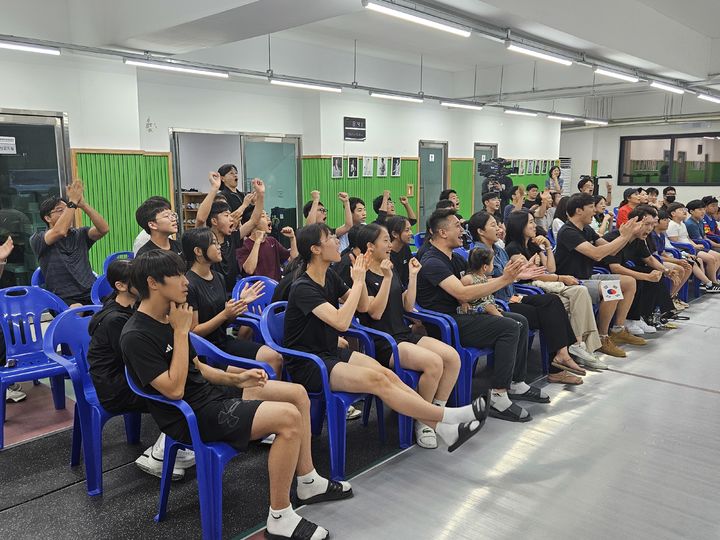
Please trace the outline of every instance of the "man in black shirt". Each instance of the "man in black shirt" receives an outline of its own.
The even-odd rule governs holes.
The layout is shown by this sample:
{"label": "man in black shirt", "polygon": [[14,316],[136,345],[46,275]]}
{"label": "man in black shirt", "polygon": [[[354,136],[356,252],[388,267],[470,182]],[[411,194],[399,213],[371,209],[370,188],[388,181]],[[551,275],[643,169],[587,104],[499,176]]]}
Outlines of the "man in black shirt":
{"label": "man in black shirt", "polygon": [[218,168],[218,173],[222,182],[222,187],[219,188],[224,195],[232,211],[236,211],[243,203],[245,196],[242,192],[237,189],[239,183],[238,174],[238,170],[236,166],[232,164],[224,164]]}
{"label": "man in black shirt", "polygon": [[[390,190],[384,190],[383,195],[376,197],[373,201],[373,208],[377,215],[376,223],[380,225],[384,225],[387,218],[397,215],[395,205],[390,196]],[[398,199],[405,209],[407,214],[407,218],[410,222],[411,225],[415,225],[417,222],[416,216],[408,201],[408,197],[402,196]]]}
{"label": "man in black shirt", "polygon": [[417,302],[421,307],[449,315],[457,322],[463,346],[482,348],[493,347],[495,351],[495,363],[491,383],[492,390],[490,415],[505,420],[525,422],[531,419],[527,411],[510,400],[526,400],[544,403],[550,402],[548,396],[536,388],[528,386],[524,381],[527,371],[528,323],[524,316],[507,312],[501,318],[486,313],[464,314],[458,313],[458,307],[486,296],[511,284],[526,266],[524,262],[514,261],[507,264],[501,277],[491,279],[486,283],[465,286],[460,280],[466,271],[466,261],[452,250],[462,245],[463,230],[454,212],[450,210],[436,210],[427,221],[434,234],[420,262],[422,266],[418,278]]}
{"label": "man in black shirt", "polygon": [[[636,281],[628,276],[609,274],[594,274],[593,265],[608,256],[616,254],[642,233],[643,225],[636,218],[625,223],[620,227],[618,237],[611,242],[601,239],[590,226],[594,213],[594,197],[586,193],[573,194],[568,200],[567,209],[568,219],[558,232],[556,240],[556,272],[560,275],[570,275],[582,280],[595,304],[600,303],[598,318],[598,329],[602,343],[601,352],[618,357],[625,357],[626,353],[617,345],[624,343],[635,345],[646,345],[645,340],[631,334],[625,327],[626,318],[633,301],[636,290]],[[599,283],[606,280],[619,280],[624,299],[618,301],[603,301]],[[609,324],[615,315],[615,326],[610,334]]]}
{"label": "man in black shirt", "polygon": [[504,221],[503,213],[500,210],[501,204],[500,193],[492,191],[482,194],[482,200],[485,210],[486,211],[495,218],[498,223],[503,223]]}
{"label": "man in black shirt", "polygon": [[[156,250],[140,256],[132,262],[131,282],[141,300],[138,309],[125,325],[120,340],[123,356],[131,378],[148,393],[161,394],[168,399],[185,401],[193,410],[197,418],[201,436],[205,442],[224,441],[241,451],[247,448],[249,441],[261,439],[270,433],[276,434],[268,460],[270,483],[270,508],[266,529],[275,538],[290,538],[304,529],[314,538],[328,538],[328,531],[302,519],[292,509],[289,496],[293,473],[298,472],[298,497],[306,503],[343,498],[353,495],[348,483],[328,482],[313,469],[303,472],[302,458],[310,455],[310,436],[309,415],[303,415],[294,404],[276,401],[248,401],[243,399],[243,388],[250,393],[269,384],[266,372],[259,369],[249,369],[243,372],[218,370],[200,362],[189,340],[189,333],[193,320],[193,311],[186,303],[188,283],[183,260],[173,252]],[[184,416],[175,406],[148,400],[148,408],[162,431],[179,441],[190,442],[190,435]]]}
{"label": "man in black shirt", "polygon": [[182,255],[182,245],[176,240],[169,237],[178,233],[178,214],[172,211],[170,202],[156,197],[152,197],[141,204],[136,211],[136,220],[139,226],[143,228],[150,236],[150,240],[138,250],[136,257],[153,250],[161,250],[172,251],[178,255]]}
{"label": "man in black shirt", "polygon": [[[636,280],[637,290],[626,321],[626,327],[631,333],[640,335],[656,333],[656,328],[646,321],[652,321],[655,306],[659,307],[662,314],[673,315],[674,307],[670,294],[662,278],[671,271],[651,255],[652,253],[647,244],[647,237],[654,228],[657,221],[657,211],[654,207],[647,205],[641,205],[630,211],[629,219],[636,218],[642,221],[643,227],[641,235],[630,242],[617,254],[606,257],[602,262],[615,274],[628,276]],[[606,234],[603,239],[608,242],[613,242],[621,233],[616,230]],[[627,263],[632,263],[632,267]]]}
{"label": "man in black shirt", "polygon": [[[71,307],[91,304],[90,291],[96,279],[89,262],[88,254],[93,244],[109,232],[109,226],[103,217],[85,201],[82,182],[76,179],[66,188],[67,198],[51,197],[40,204],[40,216],[48,225],[47,231],[37,232],[30,238],[30,244],[37,258],[44,277],[46,289],[60,297]],[[82,209],[90,219],[93,226],[77,228],[73,227],[76,209]]]}

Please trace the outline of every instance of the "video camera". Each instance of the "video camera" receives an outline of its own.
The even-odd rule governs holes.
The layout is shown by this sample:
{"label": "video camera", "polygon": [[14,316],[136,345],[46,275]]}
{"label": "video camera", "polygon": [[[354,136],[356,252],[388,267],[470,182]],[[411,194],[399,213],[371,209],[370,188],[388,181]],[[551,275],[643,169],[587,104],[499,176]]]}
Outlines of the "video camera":
{"label": "video camera", "polygon": [[514,185],[509,175],[518,173],[518,167],[511,167],[511,161],[501,158],[494,158],[490,160],[478,162],[477,167],[477,173],[487,178],[484,183],[487,188],[482,191],[486,191],[495,192],[504,192]]}

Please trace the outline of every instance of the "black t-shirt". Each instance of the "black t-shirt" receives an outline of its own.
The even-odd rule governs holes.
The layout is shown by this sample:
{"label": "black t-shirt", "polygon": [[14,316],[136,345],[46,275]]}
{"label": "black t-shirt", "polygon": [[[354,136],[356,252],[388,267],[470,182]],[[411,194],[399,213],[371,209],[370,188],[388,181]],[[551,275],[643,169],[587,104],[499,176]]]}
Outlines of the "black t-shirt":
{"label": "black t-shirt", "polygon": [[237,280],[239,272],[236,255],[237,251],[242,244],[239,240],[239,234],[234,233],[226,237],[224,241],[221,245],[221,250],[222,258],[221,262],[212,264],[211,269],[222,274],[225,281],[227,295],[231,294]]}
{"label": "black t-shirt", "polygon": [[[151,382],[168,370],[173,356],[174,332],[170,324],[162,323],[141,312],[135,312],[125,325],[120,338],[120,344],[124,361],[133,380],[148,394],[161,394],[151,386]],[[183,399],[196,412],[213,401],[224,399],[225,395],[220,388],[210,384],[204,379],[192,360],[197,355],[191,343],[189,343],[188,370]],[[184,415],[174,406],[149,400],[148,405],[151,414],[161,430],[174,438],[184,438],[186,430]]]}
{"label": "black t-shirt", "polygon": [[[380,320],[375,320],[367,314],[360,314],[360,319],[364,325],[389,334],[392,336],[397,336],[411,333],[409,328],[403,321],[404,310],[403,299],[403,288],[396,270],[393,274],[386,308]],[[365,280],[369,296],[377,296],[382,284],[384,277],[368,270]]]}
{"label": "black t-shirt", "polygon": [[347,254],[342,255],[340,261],[332,265],[331,264],[331,269],[338,275],[343,282],[348,288],[352,287],[351,269],[353,265],[353,261],[351,260],[350,253],[345,253]]}
{"label": "black t-shirt", "polygon": [[[185,274],[189,282],[188,287],[187,302],[198,314],[198,322],[202,324],[212,319],[219,313],[224,310],[227,298],[224,280],[220,273],[213,271],[213,275],[212,280],[206,280],[191,270]],[[227,323],[220,326],[204,338],[220,347],[226,341],[227,333],[226,335]]]}
{"label": "black t-shirt", "polygon": [[[609,265],[614,263],[626,266],[626,262],[632,262],[635,266],[634,270],[642,272],[648,272],[652,270],[645,262],[648,257],[653,256],[645,240],[637,238],[625,246],[621,251],[614,255],[606,257],[601,261],[603,265],[609,267]],[[604,241],[611,242],[620,236],[619,230],[614,230],[603,236]]]}
{"label": "black t-shirt", "polygon": [[[136,258],[143,254],[155,250],[164,250],[157,245],[151,240],[150,240],[140,248],[136,254]],[[169,239],[170,245],[170,250],[176,253],[182,257],[183,256],[183,252],[181,243],[173,239]]]}
{"label": "black t-shirt", "polygon": [[224,183],[219,190],[225,197],[231,209],[231,212],[233,212],[239,208],[242,204],[245,194],[239,191],[235,192],[231,191]]}
{"label": "black t-shirt", "polygon": [[409,281],[409,261],[413,256],[409,246],[403,245],[400,251],[396,252],[391,250],[390,255],[390,259],[403,287],[406,288]]}
{"label": "black t-shirt", "polygon": [[466,271],[466,260],[454,252],[451,258],[430,244],[421,261],[422,267],[418,275],[417,294],[417,302],[422,308],[449,314],[456,314],[459,302],[438,285],[452,274],[460,280]]}
{"label": "black t-shirt", "polygon": [[528,260],[536,254],[541,253],[541,249],[538,245],[531,241],[526,244],[517,241],[513,241],[505,244],[505,250],[509,257],[519,254],[523,255]]}
{"label": "black t-shirt", "polygon": [[[385,223],[388,217],[388,215],[386,211],[385,211],[380,210],[377,214],[377,218],[374,223],[385,226]],[[417,219],[413,218],[406,218],[409,222],[411,226],[413,226],[417,223]]]}
{"label": "black t-shirt", "polygon": [[594,260],[588,257],[575,250],[578,246],[585,242],[589,242],[594,245],[600,237],[590,226],[585,226],[582,231],[569,220],[560,228],[557,235],[555,257],[557,274],[562,275],[570,275],[580,279],[589,279],[593,274],[593,270]]}
{"label": "black t-shirt", "polygon": [[338,346],[338,332],[312,313],[315,308],[327,302],[337,308],[339,304],[339,299],[345,295],[349,289],[335,272],[329,269],[326,273],[324,287],[317,283],[304,272],[293,284],[290,290],[284,324],[284,347],[316,354],[336,354]]}
{"label": "black t-shirt", "polygon": [[127,384],[120,345],[120,336],[125,324],[135,312],[131,307],[123,307],[114,300],[109,300],[102,309],[93,316],[88,327],[91,338],[87,356],[89,372],[98,396],[101,403],[110,403],[130,391]]}

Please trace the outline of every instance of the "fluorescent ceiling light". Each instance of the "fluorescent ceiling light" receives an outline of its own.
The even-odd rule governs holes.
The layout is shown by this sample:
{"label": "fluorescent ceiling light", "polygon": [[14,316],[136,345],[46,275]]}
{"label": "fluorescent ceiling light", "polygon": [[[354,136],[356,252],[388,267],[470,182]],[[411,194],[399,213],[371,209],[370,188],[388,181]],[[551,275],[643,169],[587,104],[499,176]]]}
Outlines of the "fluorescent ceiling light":
{"label": "fluorescent ceiling light", "polygon": [[603,126],[608,125],[608,122],[603,120],[584,119],[584,123],[590,125],[599,125]]}
{"label": "fluorescent ceiling light", "polygon": [[405,20],[431,28],[448,32],[463,37],[468,37],[472,34],[469,29],[458,27],[451,25],[429,16],[423,16],[415,14],[411,11],[402,9],[397,6],[390,6],[376,1],[366,0],[362,1],[363,6],[373,11]]}
{"label": "fluorescent ceiling light", "polygon": [[677,94],[684,94],[685,91],[681,88],[676,87],[672,86],[656,81],[652,81],[650,85],[652,87],[670,92]]}
{"label": "fluorescent ceiling light", "polygon": [[545,60],[567,66],[571,66],[573,62],[567,59],[534,49],[518,45],[507,40],[506,45],[508,50],[528,55]]}
{"label": "fluorescent ceiling light", "polygon": [[451,108],[459,108],[463,109],[476,110],[478,111],[483,109],[482,105],[469,103],[448,101],[441,101],[439,105]]}
{"label": "fluorescent ceiling light", "polygon": [[720,104],[720,98],[717,97],[704,94],[698,94],[698,98],[707,101],[718,104]]}
{"label": "fluorescent ceiling light", "polygon": [[506,109],[503,111],[507,114],[526,116],[533,117],[537,117],[537,113],[515,109]]}
{"label": "fluorescent ceiling light", "polygon": [[595,73],[606,76],[622,80],[628,82],[635,83],[639,82],[639,78],[621,73],[600,68],[596,68]]}
{"label": "fluorescent ceiling light", "polygon": [[26,52],[30,52],[50,55],[59,56],[61,53],[60,49],[52,47],[48,47],[24,44],[20,43],[8,42],[0,42],[0,49],[6,49]]}
{"label": "fluorescent ceiling light", "polygon": [[273,79],[269,80],[271,84],[305,89],[309,89],[316,90],[339,93],[343,90],[339,87],[329,86],[325,85],[301,82],[279,79]]}
{"label": "fluorescent ceiling light", "polygon": [[563,121],[574,122],[575,118],[564,116],[552,115],[548,115],[547,118],[550,119],[558,120]]}
{"label": "fluorescent ceiling light", "polygon": [[423,103],[423,99],[406,95],[394,94],[380,93],[371,91],[369,96],[385,99],[395,100],[416,103]]}
{"label": "fluorescent ceiling light", "polygon": [[716,138],[717,137],[703,136],[703,139],[711,140],[715,140]]}
{"label": "fluorescent ceiling light", "polygon": [[140,67],[169,71],[221,78],[229,79],[229,72],[217,71],[201,68],[197,68],[167,63],[158,63],[128,59],[124,59],[124,64]]}

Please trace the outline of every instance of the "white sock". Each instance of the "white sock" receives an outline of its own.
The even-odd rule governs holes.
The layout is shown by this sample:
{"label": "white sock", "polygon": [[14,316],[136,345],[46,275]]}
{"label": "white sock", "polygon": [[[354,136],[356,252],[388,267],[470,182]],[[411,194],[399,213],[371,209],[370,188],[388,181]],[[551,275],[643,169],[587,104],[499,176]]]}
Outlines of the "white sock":
{"label": "white sock", "polygon": [[[436,433],[449,447],[459,439],[458,424],[452,424],[438,423],[435,430]],[[479,422],[475,420],[470,423],[470,429],[477,429]]]}
{"label": "white sock", "polygon": [[471,405],[467,405],[462,407],[443,407],[443,416],[441,422],[449,424],[457,424],[471,421],[476,419]]}
{"label": "white sock", "polygon": [[447,400],[445,400],[433,399],[432,404],[437,406],[444,407],[446,406],[447,402]]}
{"label": "white sock", "polygon": [[[303,500],[326,492],[329,481],[317,473],[317,472],[314,468],[310,473],[301,476],[297,476],[297,493],[299,498]],[[343,487],[343,492],[348,491],[352,488],[348,482],[342,481],[340,483]]]}
{"label": "white sock", "polygon": [[523,394],[528,391],[530,387],[523,381],[519,381],[521,382],[511,382],[510,391],[514,394]]}
{"label": "white sock", "polygon": [[504,411],[512,405],[512,401],[508,397],[506,392],[497,392],[493,390],[491,394],[491,403],[493,408],[500,412]]}
{"label": "white sock", "polygon": [[[275,510],[270,507],[267,523],[267,529],[269,533],[280,536],[291,537],[295,529],[302,519],[293,509],[291,505],[286,508],[281,510]],[[328,531],[319,526],[312,536],[312,540],[322,540],[328,537]]]}
{"label": "white sock", "polygon": [[625,327],[624,326],[620,326],[616,325],[611,328],[611,333],[618,333],[622,331]]}

